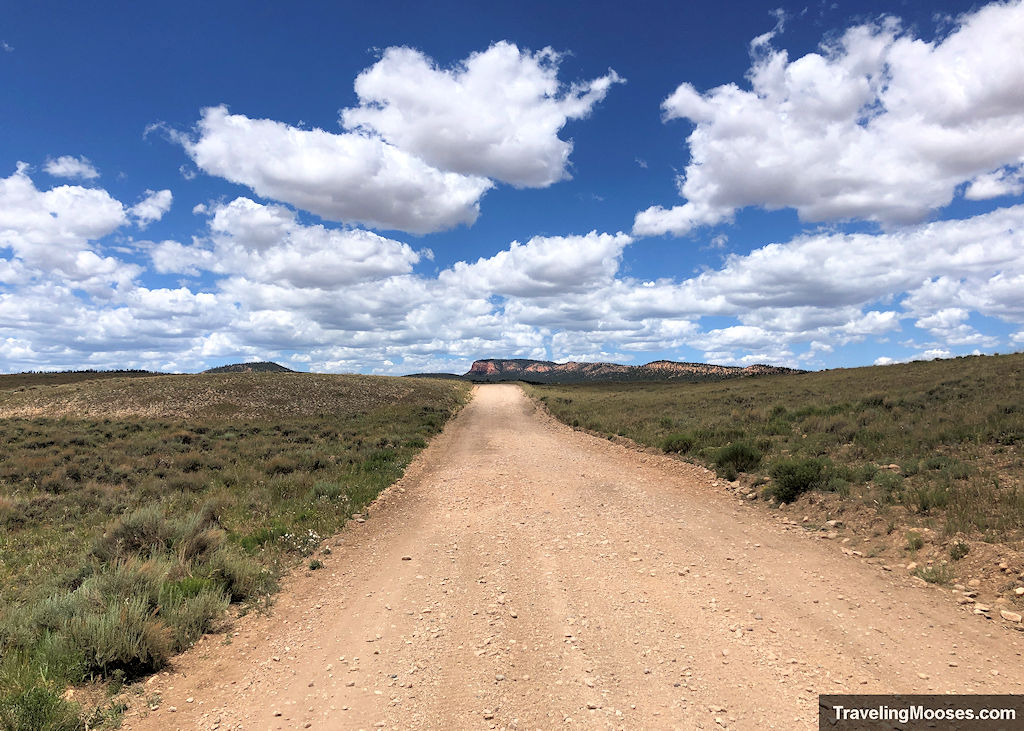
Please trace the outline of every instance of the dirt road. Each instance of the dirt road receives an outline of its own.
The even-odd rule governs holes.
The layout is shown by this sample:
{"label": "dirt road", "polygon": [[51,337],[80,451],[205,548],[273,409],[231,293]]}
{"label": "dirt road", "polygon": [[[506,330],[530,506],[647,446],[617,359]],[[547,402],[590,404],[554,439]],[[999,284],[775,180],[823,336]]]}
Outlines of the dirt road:
{"label": "dirt road", "polygon": [[556,728],[571,723],[581,728],[816,728],[818,692],[1024,692],[1023,634],[964,611],[940,588],[914,586],[909,578],[843,554],[832,541],[812,541],[761,506],[744,503],[712,486],[712,474],[668,458],[632,451],[563,426],[540,413],[515,385],[480,386],[474,399],[371,510],[368,519],[332,539],[323,570],[299,573],[287,582],[271,615],[241,618],[228,644],[221,635],[209,637],[146,685],[146,696],[162,695],[158,709],[130,711],[125,729]]}

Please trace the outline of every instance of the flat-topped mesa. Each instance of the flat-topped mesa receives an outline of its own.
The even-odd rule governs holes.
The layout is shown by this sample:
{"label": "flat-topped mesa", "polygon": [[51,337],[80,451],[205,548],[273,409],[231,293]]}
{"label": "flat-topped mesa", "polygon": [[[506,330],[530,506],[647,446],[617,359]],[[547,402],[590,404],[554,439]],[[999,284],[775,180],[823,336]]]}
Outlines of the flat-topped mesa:
{"label": "flat-topped mesa", "polygon": [[645,381],[678,379],[692,381],[713,380],[756,375],[798,373],[803,371],[782,367],[765,365],[756,365],[745,367],[697,363],[684,363],[661,360],[638,366],[609,363],[568,362],[564,363],[526,359],[482,359],[474,362],[471,369],[463,376],[469,380],[488,381],[505,381],[518,380],[543,383],[561,383],[595,381]]}

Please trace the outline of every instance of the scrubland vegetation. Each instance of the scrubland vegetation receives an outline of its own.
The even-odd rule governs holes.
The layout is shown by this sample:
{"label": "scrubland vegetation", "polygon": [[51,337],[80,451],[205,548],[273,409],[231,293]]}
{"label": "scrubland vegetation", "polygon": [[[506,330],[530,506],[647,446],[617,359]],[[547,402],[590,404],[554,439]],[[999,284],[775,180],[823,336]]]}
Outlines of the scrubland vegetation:
{"label": "scrubland vegetation", "polygon": [[807,491],[824,491],[933,524],[945,535],[967,534],[992,542],[1015,543],[1024,537],[1024,353],[756,378],[704,384],[600,384],[527,387],[557,417],[568,424],[603,434],[620,435],[706,465],[730,481],[741,475],[779,503],[790,503]]}
{"label": "scrubland vegetation", "polygon": [[85,709],[63,697],[67,686],[102,679],[108,688],[162,667],[170,657],[223,623],[227,606],[238,602],[244,611],[266,602],[280,571],[311,555],[321,542],[401,475],[408,463],[466,399],[469,387],[456,382],[299,374],[232,374],[140,378],[75,378],[61,385],[0,375],[0,563],[0,729],[83,729],[116,720],[117,710],[104,703]]}

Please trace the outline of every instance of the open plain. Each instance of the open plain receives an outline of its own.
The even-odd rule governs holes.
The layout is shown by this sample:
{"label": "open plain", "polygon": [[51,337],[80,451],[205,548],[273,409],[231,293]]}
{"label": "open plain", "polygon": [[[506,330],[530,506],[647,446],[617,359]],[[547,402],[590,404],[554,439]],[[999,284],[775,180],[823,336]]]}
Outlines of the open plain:
{"label": "open plain", "polygon": [[844,554],[834,542],[812,540],[774,514],[716,490],[712,473],[670,458],[629,449],[561,425],[542,412],[514,385],[477,386],[474,398],[361,519],[332,540],[320,571],[296,573],[285,581],[272,612],[241,617],[227,636],[210,635],[145,684],[145,697],[123,719],[127,729],[550,728],[568,725],[580,728],[815,728],[819,692],[1021,693],[1024,680],[1024,634],[957,605],[945,590]]}

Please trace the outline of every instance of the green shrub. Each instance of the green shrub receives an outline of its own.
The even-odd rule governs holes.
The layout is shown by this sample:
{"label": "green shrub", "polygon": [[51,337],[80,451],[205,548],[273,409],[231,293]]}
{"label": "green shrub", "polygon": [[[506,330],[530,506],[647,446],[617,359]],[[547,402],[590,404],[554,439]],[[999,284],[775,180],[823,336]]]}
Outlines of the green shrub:
{"label": "green shrub", "polygon": [[915,575],[929,583],[944,585],[949,583],[952,578],[952,572],[947,565],[933,566],[920,567],[914,571]]}
{"label": "green shrub", "polygon": [[158,602],[161,588],[174,567],[168,560],[155,558],[143,561],[134,558],[125,561],[121,561],[105,566],[103,570],[86,579],[80,587],[70,595],[86,606],[98,606],[109,600],[143,597],[154,607]]}
{"label": "green shrub", "polygon": [[137,596],[124,599],[112,598],[102,611],[73,617],[67,625],[67,631],[74,644],[82,648],[87,668],[106,674],[116,669],[122,670],[129,678],[161,669],[174,650],[173,631],[161,620],[153,617],[150,603],[146,597]]}
{"label": "green shrub", "polygon": [[789,503],[796,499],[799,495],[809,490],[820,489],[824,486],[826,478],[826,463],[820,459],[784,458],[771,463],[769,473],[773,479],[771,493],[780,503]]}
{"label": "green shrub", "polygon": [[170,606],[168,610],[162,614],[164,620],[172,630],[175,653],[190,647],[196,640],[215,626],[218,620],[222,619],[230,601],[229,597],[218,589],[208,588],[192,596],[185,598]]}
{"label": "green shrub", "polygon": [[661,449],[665,452],[676,453],[688,453],[693,449],[697,442],[696,437],[690,433],[678,433],[667,436],[663,439],[660,445]]}
{"label": "green shrub", "polygon": [[203,458],[197,453],[193,452],[189,452],[178,457],[175,461],[174,465],[176,469],[184,473],[192,473],[200,471],[205,465]]}
{"label": "green shrub", "polygon": [[186,599],[198,596],[203,593],[219,591],[221,587],[219,583],[208,577],[192,576],[187,576],[175,581],[170,581],[163,584],[160,590],[160,597],[159,602],[160,606],[173,606]]}
{"label": "green shrub", "polygon": [[206,485],[208,481],[207,476],[202,473],[187,473],[169,475],[163,482],[161,491],[186,493],[195,492],[200,492]]}
{"label": "green shrub", "polygon": [[363,469],[372,470],[390,467],[397,457],[396,452],[390,448],[381,448],[371,451],[365,458],[362,465]]}
{"label": "green shrub", "polygon": [[869,463],[865,463],[854,469],[852,473],[852,479],[857,482],[863,484],[871,481],[879,471],[878,467],[876,465]]}
{"label": "green shrub", "polygon": [[0,642],[0,692],[14,692],[19,689],[23,690],[40,682],[44,683],[49,687],[56,687],[71,683],[80,683],[85,679],[87,672],[84,660],[80,652],[74,648],[65,636],[54,632],[46,632],[34,640],[35,644],[29,649],[24,649],[24,645],[18,646],[6,645]]}
{"label": "green shrub", "polygon": [[81,603],[77,593],[69,592],[51,596],[41,600],[31,607],[18,612],[12,612],[6,619],[3,629],[3,644],[25,648],[31,647],[37,640],[39,635],[59,632],[76,612]]}
{"label": "green shrub", "polygon": [[268,475],[289,474],[299,469],[299,462],[295,457],[287,456],[278,456],[269,461],[266,465],[265,470]]}
{"label": "green shrub", "polygon": [[917,485],[909,491],[909,501],[916,511],[922,514],[928,514],[934,509],[942,509],[948,505],[950,498],[950,492],[948,484],[936,483],[932,482],[924,485]]}
{"label": "green shrub", "polygon": [[241,546],[248,551],[255,552],[263,546],[280,538],[288,533],[287,527],[280,523],[275,522],[268,526],[259,528],[248,534],[240,537],[238,541]]}
{"label": "green shrub", "polygon": [[950,546],[949,554],[953,561],[959,561],[968,555],[969,551],[969,545],[962,541],[959,541]]}
{"label": "green shrub", "polygon": [[851,491],[850,483],[847,480],[840,476],[833,474],[824,479],[823,483],[817,489],[823,492],[833,492],[844,498],[850,497]]}
{"label": "green shrub", "polygon": [[174,533],[173,526],[164,516],[162,508],[155,504],[150,504],[126,513],[112,523],[108,529],[93,547],[93,554],[104,561],[120,560],[138,555],[147,555],[154,551],[168,548]]}
{"label": "green shrub", "polygon": [[924,545],[924,540],[916,531],[907,531],[906,536],[908,550],[915,552],[921,549]]}
{"label": "green shrub", "polygon": [[902,475],[886,470],[879,470],[876,474],[873,479],[874,484],[878,487],[881,492],[883,502],[891,503],[896,501],[900,498],[902,493],[903,479]]}
{"label": "green shrub", "polygon": [[274,586],[272,575],[251,558],[231,551],[227,545],[212,555],[205,567],[211,578],[220,583],[233,601],[243,601],[256,598],[273,590]]}
{"label": "green shrub", "polygon": [[0,527],[11,527],[20,522],[19,514],[20,514],[18,502],[10,497],[4,495],[0,495]]}
{"label": "green shrub", "polygon": [[728,479],[735,479],[737,473],[752,471],[760,465],[763,455],[762,451],[754,445],[747,442],[734,442],[719,449],[715,455],[714,462],[717,472]]}
{"label": "green shrub", "polygon": [[29,687],[6,692],[0,695],[0,728],[4,731],[81,731],[84,727],[80,717],[80,709],[78,705],[66,701],[54,690],[42,684],[34,684]]}
{"label": "green shrub", "polygon": [[950,464],[942,468],[942,473],[950,479],[961,480],[965,480],[971,476],[971,469],[969,465],[963,462],[956,460],[952,460]]}
{"label": "green shrub", "polygon": [[174,527],[175,537],[179,559],[183,564],[195,560],[203,560],[221,546],[224,541],[225,533],[216,524],[215,510],[211,504],[207,503],[198,511],[188,515]]}
{"label": "green shrub", "polygon": [[933,470],[939,470],[952,465],[956,461],[949,457],[944,455],[932,455],[923,460],[922,465],[922,469]]}
{"label": "green shrub", "polygon": [[311,491],[311,498],[315,500],[322,499],[332,501],[336,500],[342,496],[344,492],[344,486],[339,483],[335,482],[318,481],[314,485]]}

